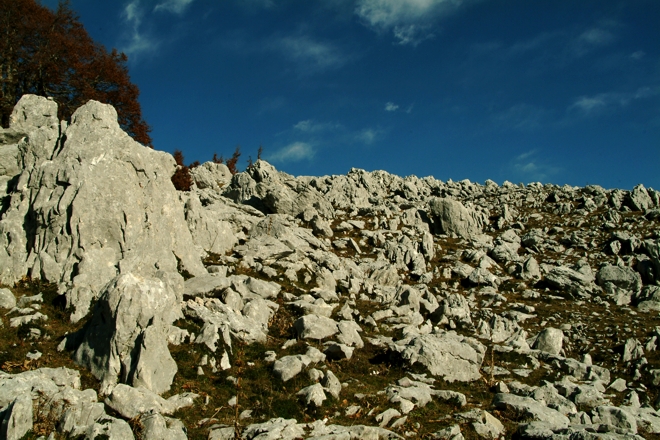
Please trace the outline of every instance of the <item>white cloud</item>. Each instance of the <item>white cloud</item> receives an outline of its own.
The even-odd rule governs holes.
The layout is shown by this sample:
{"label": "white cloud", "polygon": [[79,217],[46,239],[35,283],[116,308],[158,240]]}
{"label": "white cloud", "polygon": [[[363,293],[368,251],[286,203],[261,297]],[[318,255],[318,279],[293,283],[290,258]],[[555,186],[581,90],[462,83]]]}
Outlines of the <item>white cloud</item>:
{"label": "white cloud", "polygon": [[583,32],[578,38],[579,41],[589,44],[594,45],[604,45],[614,41],[615,37],[613,33],[608,30],[601,28],[592,28]]}
{"label": "white cloud", "polygon": [[369,145],[379,138],[382,133],[382,131],[378,129],[367,128],[362,130],[355,134],[354,139],[359,142]]}
{"label": "white cloud", "polygon": [[288,161],[292,162],[304,160],[309,160],[313,158],[315,153],[314,149],[309,143],[301,142],[294,142],[279,150],[268,157],[268,160],[275,162],[284,162]]}
{"label": "white cloud", "polygon": [[527,181],[544,181],[554,175],[561,171],[561,168],[548,164],[547,161],[539,157],[539,149],[534,149],[523,153],[513,158],[510,162],[510,169],[517,177]]}
{"label": "white cloud", "polygon": [[585,115],[592,115],[597,114],[604,110],[609,108],[624,107],[637,100],[646,99],[656,96],[660,94],[660,87],[643,87],[633,92],[624,93],[618,92],[612,92],[602,93],[592,96],[582,96],[576,99],[574,103],[568,107],[568,111],[576,110]]}
{"label": "white cloud", "polygon": [[432,36],[431,31],[434,21],[456,10],[470,0],[358,0],[355,12],[367,25],[378,31],[392,31],[400,44],[407,44],[416,45]]}
{"label": "white cloud", "polygon": [[606,106],[607,104],[605,99],[605,95],[602,94],[597,96],[591,97],[584,96],[579,98],[572,104],[570,108],[575,108],[587,114],[591,113],[597,110]]}
{"label": "white cloud", "polygon": [[280,52],[287,57],[298,63],[300,68],[306,71],[317,71],[340,67],[345,63],[347,59],[339,49],[331,44],[317,41],[305,35],[299,36],[289,36],[280,38],[271,43],[270,47]]}
{"label": "white cloud", "polygon": [[133,0],[125,6],[122,16],[128,29],[123,38],[128,41],[122,51],[130,56],[134,56],[143,53],[155,50],[158,46],[158,42],[145,35],[139,30],[142,23],[145,12],[140,0]]}
{"label": "white cloud", "polygon": [[614,42],[618,38],[615,32],[620,26],[617,22],[609,20],[611,21],[603,21],[594,26],[584,30],[578,35],[573,37],[568,46],[573,56],[577,57],[581,57],[600,47],[608,45]]}
{"label": "white cloud", "polygon": [[298,131],[306,133],[315,133],[332,130],[340,128],[340,125],[335,123],[325,122],[320,123],[312,120],[303,120],[294,125],[293,128]]}
{"label": "white cloud", "polygon": [[186,8],[190,4],[195,0],[167,0],[155,6],[154,11],[168,11],[177,14],[181,14]]}
{"label": "white cloud", "polygon": [[395,111],[400,107],[392,102],[387,102],[385,106],[385,110],[389,112],[393,112]]}

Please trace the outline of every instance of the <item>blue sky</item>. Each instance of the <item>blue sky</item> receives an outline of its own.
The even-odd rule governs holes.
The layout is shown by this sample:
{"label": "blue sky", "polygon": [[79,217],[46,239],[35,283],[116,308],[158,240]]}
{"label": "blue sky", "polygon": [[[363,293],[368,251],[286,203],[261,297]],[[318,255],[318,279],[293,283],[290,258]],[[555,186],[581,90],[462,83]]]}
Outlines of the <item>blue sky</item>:
{"label": "blue sky", "polygon": [[[167,151],[182,150],[188,162],[210,160],[214,152],[228,157],[239,144],[245,160],[263,144],[263,156],[281,170],[296,175],[345,174],[352,167],[452,180],[534,182],[628,188],[640,183],[660,190],[660,1],[654,0],[181,0],[71,0],[71,4],[92,37],[109,48],[116,48],[128,54],[131,79],[140,87],[143,116],[151,126],[155,148]],[[43,0],[44,5],[55,7],[57,0]]]}

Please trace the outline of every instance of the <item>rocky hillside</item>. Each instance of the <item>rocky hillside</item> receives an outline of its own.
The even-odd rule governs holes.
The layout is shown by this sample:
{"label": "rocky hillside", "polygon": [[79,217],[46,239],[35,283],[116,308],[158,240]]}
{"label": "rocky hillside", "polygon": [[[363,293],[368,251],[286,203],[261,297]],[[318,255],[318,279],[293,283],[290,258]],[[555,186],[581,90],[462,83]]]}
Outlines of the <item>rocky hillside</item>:
{"label": "rocky hillside", "polygon": [[92,101],[76,111],[69,124],[58,121],[55,102],[26,94],[13,111],[10,128],[0,130],[0,325],[0,438],[169,439],[375,439],[420,438],[623,439],[660,438],[660,192],[638,185],[633,191],[532,184],[453,182],[353,169],[343,176],[293,177],[260,160],[245,172],[232,175],[225,166],[208,162],[192,170],[194,185],[190,192],[176,192],[170,179],[177,167],[171,155],[142,147],[120,129],[114,108]]}

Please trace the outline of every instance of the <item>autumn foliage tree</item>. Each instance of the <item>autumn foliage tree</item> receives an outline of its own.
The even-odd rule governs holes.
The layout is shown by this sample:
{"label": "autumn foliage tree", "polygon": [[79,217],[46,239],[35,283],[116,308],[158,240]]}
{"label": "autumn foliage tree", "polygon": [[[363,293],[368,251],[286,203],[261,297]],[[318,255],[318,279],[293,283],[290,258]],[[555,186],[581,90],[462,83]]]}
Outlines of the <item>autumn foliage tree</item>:
{"label": "autumn foliage tree", "polygon": [[53,98],[59,105],[59,119],[68,119],[76,109],[91,99],[113,105],[117,111],[120,125],[129,135],[142,144],[151,146],[150,129],[142,117],[138,99],[139,91],[137,86],[131,83],[126,65],[127,56],[113,49],[110,53],[101,45],[93,41],[81,24],[76,14],[70,9],[68,1],[60,1],[57,10],[53,11],[41,5],[36,0],[0,0],[0,123],[7,128],[12,109],[23,94],[29,93]]}

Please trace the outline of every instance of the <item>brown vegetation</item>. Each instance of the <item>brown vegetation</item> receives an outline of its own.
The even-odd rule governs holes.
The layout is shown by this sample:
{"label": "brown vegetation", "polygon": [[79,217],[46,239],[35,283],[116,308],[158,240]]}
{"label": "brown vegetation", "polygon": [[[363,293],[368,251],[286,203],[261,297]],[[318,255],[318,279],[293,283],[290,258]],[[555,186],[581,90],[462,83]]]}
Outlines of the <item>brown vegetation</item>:
{"label": "brown vegetation", "polygon": [[138,100],[139,88],[129,80],[126,55],[113,49],[110,53],[100,44],[92,40],[74,12],[70,9],[68,1],[60,1],[56,11],[52,11],[33,0],[0,0],[0,27],[2,34],[0,41],[0,124],[7,128],[13,107],[23,95],[29,93],[53,98],[59,105],[59,119],[68,120],[74,111],[91,99],[113,105],[117,111],[121,127],[138,142],[151,147],[150,128],[142,117]]}

